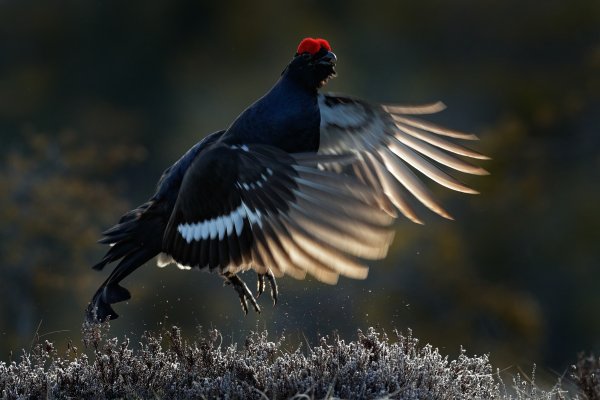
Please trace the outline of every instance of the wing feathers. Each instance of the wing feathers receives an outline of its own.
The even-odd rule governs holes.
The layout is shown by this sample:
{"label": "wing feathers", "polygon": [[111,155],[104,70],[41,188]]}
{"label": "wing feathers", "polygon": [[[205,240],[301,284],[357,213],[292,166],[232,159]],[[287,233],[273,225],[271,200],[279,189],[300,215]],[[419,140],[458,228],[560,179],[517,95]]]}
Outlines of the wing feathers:
{"label": "wing feathers", "polygon": [[[389,243],[383,243],[380,245],[373,245],[353,236],[351,232],[343,232],[338,230],[328,221],[317,221],[311,218],[305,212],[295,209],[290,211],[289,215],[298,225],[311,232],[318,238],[323,241],[328,243],[339,250],[353,255],[359,257],[369,259],[379,259],[385,257]],[[381,248],[382,244],[385,248]]]}
{"label": "wing feathers", "polygon": [[478,192],[462,184],[454,178],[450,176],[417,154],[408,147],[401,143],[397,142],[393,142],[387,147],[401,159],[406,161],[410,165],[434,181],[448,188],[453,190],[471,194],[478,194]]}
{"label": "wing feathers", "polygon": [[393,113],[392,118],[397,122],[404,123],[404,124],[418,128],[434,133],[441,135],[464,140],[479,140],[477,136],[473,134],[470,134],[445,128],[430,122],[425,121],[414,118],[410,118],[404,117]]}
{"label": "wing feathers", "polygon": [[449,129],[406,115],[431,114],[445,109],[444,103],[439,102],[417,106],[371,104],[354,98],[325,94],[319,96],[319,105],[321,112],[321,139],[319,153],[328,154],[357,154],[356,160],[349,165],[328,165],[327,169],[343,174],[352,175],[371,188],[379,207],[394,217],[396,213],[390,209],[391,204],[413,222],[422,223],[407,201],[407,197],[413,196],[428,208],[443,217],[451,219],[449,215],[433,197],[431,193],[414,172],[417,171],[441,186],[460,192],[474,194],[478,192],[465,185],[445,171],[446,168],[473,175],[488,175],[487,170],[473,165],[458,157],[486,160],[488,157],[448,140],[443,137],[465,140],[478,140],[475,135]]}
{"label": "wing feathers", "polygon": [[387,104],[389,105],[382,105],[382,108],[386,111],[391,114],[409,115],[428,114],[432,114],[437,113],[447,108],[444,103],[440,101],[434,103],[422,105],[415,106],[399,105]]}
{"label": "wing feathers", "polygon": [[394,155],[387,147],[383,147],[379,152],[379,154],[382,158],[386,167],[397,180],[412,194],[422,203],[431,210],[443,217],[449,219],[453,219],[435,200],[429,190],[418,178],[404,163],[401,159]]}
{"label": "wing feathers", "polygon": [[373,167],[377,174],[378,181],[379,181],[384,192],[402,214],[412,221],[418,224],[424,224],[421,220],[410,206],[405,199],[405,191],[400,183],[390,172],[386,167],[376,160],[375,155],[368,153],[368,161]]}
{"label": "wing feathers", "polygon": [[[474,166],[457,158],[453,157],[426,143],[413,138],[407,135],[396,135],[396,138],[402,143],[418,151],[424,155],[438,162],[443,165],[447,166],[461,172],[476,175],[488,175],[489,173],[483,168]],[[390,144],[394,144],[394,142],[390,140]]]}
{"label": "wing feathers", "polygon": [[490,158],[479,153],[441,138],[424,130],[416,128],[397,122],[396,125],[399,130],[416,138],[424,141],[444,150],[467,157],[483,160],[489,160]]}
{"label": "wing feathers", "polygon": [[[359,259],[379,259],[385,256],[393,238],[393,231],[390,226],[398,211],[415,223],[423,223],[411,206],[410,196],[442,217],[452,219],[448,212],[438,203],[422,180],[423,176],[444,187],[465,193],[478,193],[449,174],[448,169],[475,175],[484,175],[488,172],[461,159],[466,158],[484,160],[488,157],[444,138],[475,140],[477,136],[444,128],[406,115],[433,114],[446,108],[439,102],[421,106],[373,105],[357,99],[320,95],[319,102],[321,113],[321,146],[318,154],[289,154],[272,147],[257,145],[231,146],[219,142],[199,155],[187,172],[163,242],[167,254],[179,264],[215,268],[235,272],[250,268],[262,273],[271,270],[276,277],[285,274],[301,279],[308,273],[326,283],[335,283],[340,275],[358,279],[366,277],[368,270]],[[125,219],[122,228],[107,235],[107,240],[127,228]],[[122,250],[116,247],[112,252],[119,255]]]}
{"label": "wing feathers", "polygon": [[284,236],[283,237],[282,243],[293,264],[302,266],[309,273],[322,282],[330,284],[336,284],[338,280],[338,274],[334,271],[311,256],[298,246],[292,238],[297,231],[294,228],[294,223],[289,218],[285,218],[282,222],[289,234]]}
{"label": "wing feathers", "polygon": [[[266,239],[266,243],[270,250],[274,260],[274,264],[270,267],[274,270],[275,276],[280,275],[287,274],[297,279],[304,279],[307,273],[307,270],[295,265],[285,248],[283,242],[291,240],[288,232],[277,220],[273,220],[264,228],[264,234]],[[278,274],[277,271],[282,271]]]}
{"label": "wing feathers", "polygon": [[[294,206],[296,212],[303,214],[307,221],[312,221],[313,225],[321,227],[335,237],[330,240],[325,240],[333,245],[339,240],[348,240],[348,243],[341,246],[347,246],[338,249],[360,257],[374,259],[381,258],[380,254],[385,252],[393,237],[388,228],[374,226],[368,223],[357,221],[344,221],[343,217],[339,216],[333,216],[313,207],[309,216],[299,204]],[[362,255],[358,253],[361,247],[368,248],[374,255]],[[313,233],[318,236],[321,231],[318,228]],[[299,218],[300,225],[304,219]]]}
{"label": "wing feathers", "polygon": [[161,264],[170,257],[180,265],[216,268],[234,273],[251,267],[261,274],[271,270],[276,276],[287,274],[302,280],[308,272],[320,281],[333,284],[341,275],[357,278],[365,278],[368,268],[355,258],[379,259],[385,256],[393,238],[392,217],[378,207],[377,193],[367,186],[349,177],[342,176],[324,169],[330,163],[342,164],[357,156],[290,155],[274,148],[250,145],[240,148],[222,144],[219,148],[200,155],[206,158],[191,170],[185,178],[163,242],[167,256],[161,259]]}
{"label": "wing feathers", "polygon": [[326,267],[328,272],[327,276],[334,277],[329,271],[330,270],[348,277],[356,279],[365,279],[369,271],[367,267],[346,256],[342,253],[316,239],[300,226],[292,223],[293,236],[297,245],[301,248],[315,260]]}

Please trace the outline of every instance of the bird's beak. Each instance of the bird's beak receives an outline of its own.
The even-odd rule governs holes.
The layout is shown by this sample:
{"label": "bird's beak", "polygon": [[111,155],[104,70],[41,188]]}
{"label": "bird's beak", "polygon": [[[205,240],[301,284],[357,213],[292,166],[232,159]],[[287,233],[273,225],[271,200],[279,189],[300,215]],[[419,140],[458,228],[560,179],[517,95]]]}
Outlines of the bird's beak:
{"label": "bird's beak", "polygon": [[326,54],[320,58],[319,63],[330,64],[334,64],[337,62],[337,58],[335,54],[333,52],[329,51]]}

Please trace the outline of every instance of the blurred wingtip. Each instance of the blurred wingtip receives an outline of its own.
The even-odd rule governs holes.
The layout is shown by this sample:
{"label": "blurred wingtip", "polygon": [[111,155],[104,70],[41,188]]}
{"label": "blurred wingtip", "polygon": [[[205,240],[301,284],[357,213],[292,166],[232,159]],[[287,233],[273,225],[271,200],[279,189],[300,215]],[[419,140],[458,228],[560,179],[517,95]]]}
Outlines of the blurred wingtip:
{"label": "blurred wingtip", "polygon": [[478,167],[477,174],[475,175],[486,176],[490,175],[490,172],[485,169],[480,167],[479,169]]}
{"label": "blurred wingtip", "polygon": [[444,210],[441,210],[441,212],[438,212],[439,215],[448,220],[453,221],[455,220],[454,217]]}
{"label": "blurred wingtip", "polygon": [[414,115],[431,114],[440,112],[446,109],[446,105],[441,101],[438,101],[433,103],[418,105],[386,104],[382,106],[385,111],[392,114]]}

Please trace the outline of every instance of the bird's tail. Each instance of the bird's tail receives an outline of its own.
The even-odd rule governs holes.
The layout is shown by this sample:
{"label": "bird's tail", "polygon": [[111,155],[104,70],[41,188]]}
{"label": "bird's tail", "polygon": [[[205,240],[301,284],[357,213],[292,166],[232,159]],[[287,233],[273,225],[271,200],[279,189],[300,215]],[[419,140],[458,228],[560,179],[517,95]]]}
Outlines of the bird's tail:
{"label": "bird's tail", "polygon": [[136,269],[148,261],[160,252],[163,234],[166,224],[164,216],[156,210],[156,203],[148,202],[122,216],[119,223],[103,233],[103,238],[98,242],[112,246],[100,262],[93,266],[93,269],[101,270],[109,263],[120,261],[94,295],[86,311],[87,321],[103,321],[117,318],[118,314],[112,309],[111,304],[127,300],[131,297],[129,291],[118,283]]}

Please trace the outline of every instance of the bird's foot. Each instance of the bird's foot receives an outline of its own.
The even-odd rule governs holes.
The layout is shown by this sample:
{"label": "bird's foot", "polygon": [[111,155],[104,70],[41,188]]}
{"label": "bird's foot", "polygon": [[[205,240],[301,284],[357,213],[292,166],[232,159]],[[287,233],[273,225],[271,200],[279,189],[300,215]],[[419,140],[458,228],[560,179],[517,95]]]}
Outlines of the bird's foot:
{"label": "bird's foot", "polygon": [[245,283],[235,274],[227,272],[222,275],[226,279],[225,283],[232,285],[238,294],[243,311],[247,316],[248,310],[248,300],[252,306],[257,313],[261,312],[260,306],[257,303],[255,298]]}
{"label": "bird's foot", "polygon": [[265,288],[265,276],[269,283],[271,290],[271,297],[273,301],[273,305],[276,305],[278,298],[278,289],[276,281],[274,276],[270,269],[266,273],[262,274],[257,274],[257,299],[264,292]]}

